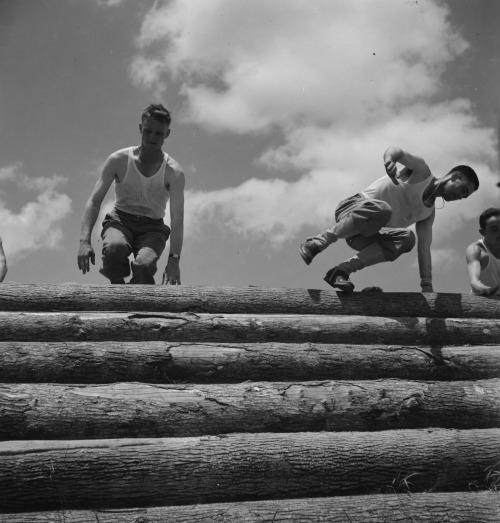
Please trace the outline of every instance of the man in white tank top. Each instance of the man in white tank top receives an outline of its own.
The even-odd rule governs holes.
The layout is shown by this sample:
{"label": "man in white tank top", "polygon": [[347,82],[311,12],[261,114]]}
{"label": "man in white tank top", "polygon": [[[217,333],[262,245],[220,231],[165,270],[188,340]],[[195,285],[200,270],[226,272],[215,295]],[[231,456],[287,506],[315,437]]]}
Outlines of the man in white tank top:
{"label": "man in white tank top", "polygon": [[500,208],[489,208],[482,213],[479,219],[480,228],[479,231],[483,238],[469,245],[466,250],[466,258],[472,293],[485,296],[492,295],[500,295]]}
{"label": "man in white tank top", "polygon": [[[345,292],[352,292],[355,288],[349,277],[351,273],[382,262],[393,261],[406,252],[411,251],[417,241],[419,267],[422,292],[433,292],[431,254],[432,228],[435,216],[434,202],[438,196],[449,202],[466,198],[479,188],[479,183],[476,173],[470,167],[463,165],[456,166],[441,178],[435,178],[424,160],[397,147],[388,147],[383,156],[386,176],[379,178],[363,191],[341,202],[335,212],[336,224],[317,235],[306,240],[300,247],[300,254],[308,266],[315,256],[339,239],[345,239],[349,246],[358,251],[356,255],[329,270],[324,278],[328,284]],[[406,228],[416,225],[416,235]]]}
{"label": "man in white tank top", "polygon": [[1,283],[4,279],[7,272],[7,262],[3,247],[2,239],[0,236],[0,281]]}
{"label": "man in white tank top", "polygon": [[[82,220],[80,244],[78,255],[78,267],[84,274],[90,270],[90,263],[95,264],[95,254],[91,244],[91,235],[104,198],[114,181],[116,198],[114,209],[105,216],[101,237],[103,242],[102,253],[103,266],[99,271],[114,284],[124,283],[132,270],[132,277],[128,283],[143,284],[153,284],[158,261],[170,236],[170,252],[162,283],[180,285],[180,257],[183,241],[184,197],[185,177],[178,163],[161,149],[170,132],[171,117],[167,109],[160,104],[151,104],[143,110],[140,126],[141,144],[116,151],[108,157],[100,176],[85,207]],[[166,205],[170,198],[170,229],[163,221]],[[134,258],[130,264],[129,257],[132,253]]]}

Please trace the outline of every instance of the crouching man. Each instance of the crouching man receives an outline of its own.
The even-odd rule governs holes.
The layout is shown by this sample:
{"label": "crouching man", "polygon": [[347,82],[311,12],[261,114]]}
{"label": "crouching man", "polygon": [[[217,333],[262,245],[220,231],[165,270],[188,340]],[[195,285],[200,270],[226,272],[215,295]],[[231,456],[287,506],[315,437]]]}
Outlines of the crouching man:
{"label": "crouching man", "polygon": [[[171,118],[168,110],[159,104],[152,104],[143,110],[140,124],[141,144],[116,151],[108,157],[100,176],[85,207],[82,220],[80,244],[78,255],[78,267],[85,274],[95,262],[95,254],[91,244],[91,235],[104,198],[113,182],[116,196],[114,209],[106,215],[102,225],[102,267],[99,271],[114,284],[123,284],[131,272],[130,284],[153,284],[158,262],[170,235],[170,253],[163,277],[163,284],[181,284],[180,269],[180,258],[183,242],[184,197],[185,177],[178,163],[161,148],[170,133]],[[167,203],[170,198],[170,229],[163,221]],[[132,253],[134,258],[130,264],[129,257]]]}
{"label": "crouching man", "polygon": [[479,231],[483,238],[476,241],[467,247],[466,252],[466,258],[472,293],[485,296],[494,295],[500,295],[500,208],[489,208],[480,215],[479,221],[480,227]]}

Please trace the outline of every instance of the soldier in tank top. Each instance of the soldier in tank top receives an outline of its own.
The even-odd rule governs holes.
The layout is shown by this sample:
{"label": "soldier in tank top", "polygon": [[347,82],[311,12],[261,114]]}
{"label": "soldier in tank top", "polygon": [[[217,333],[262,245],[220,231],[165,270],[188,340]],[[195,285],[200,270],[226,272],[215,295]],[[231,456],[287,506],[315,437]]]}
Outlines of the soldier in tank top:
{"label": "soldier in tank top", "polygon": [[[103,243],[101,273],[114,284],[122,283],[133,272],[129,283],[144,284],[153,284],[158,261],[170,236],[170,253],[163,277],[163,284],[180,284],[180,257],[183,241],[184,197],[185,177],[178,163],[161,149],[170,132],[170,114],[161,104],[151,104],[143,111],[140,124],[141,144],[116,151],[108,159],[85,207],[82,220],[80,244],[78,255],[78,267],[85,274],[95,262],[95,254],[91,244],[91,235],[104,198],[113,182],[115,189],[115,204],[113,210],[105,216],[101,236]],[[170,228],[163,221],[167,203],[170,199]],[[129,261],[130,254],[134,259]]]}
{"label": "soldier in tank top", "polygon": [[[395,260],[404,253],[411,251],[417,242],[419,268],[422,292],[432,292],[432,268],[430,247],[432,239],[432,228],[435,216],[434,202],[438,196],[449,202],[466,198],[478,189],[479,183],[476,173],[470,167],[463,165],[456,166],[441,178],[435,178],[424,160],[397,147],[390,147],[383,154],[386,175],[378,179],[363,191],[341,202],[335,210],[336,223],[321,233],[306,240],[300,247],[300,254],[308,266],[315,256],[339,239],[345,239],[348,245],[359,253],[329,270],[324,279],[328,284],[345,292],[352,292],[355,288],[349,277],[351,273],[379,263]],[[406,228],[416,225],[416,235]]]}
{"label": "soldier in tank top", "polygon": [[500,295],[500,208],[489,208],[482,213],[479,219],[480,228],[479,231],[483,238],[478,240],[467,247],[466,256],[469,278],[470,278],[471,290],[474,294],[486,296],[491,295]]}
{"label": "soldier in tank top", "polygon": [[4,279],[6,275],[7,271],[7,262],[3,247],[2,239],[0,236],[0,281],[1,283]]}

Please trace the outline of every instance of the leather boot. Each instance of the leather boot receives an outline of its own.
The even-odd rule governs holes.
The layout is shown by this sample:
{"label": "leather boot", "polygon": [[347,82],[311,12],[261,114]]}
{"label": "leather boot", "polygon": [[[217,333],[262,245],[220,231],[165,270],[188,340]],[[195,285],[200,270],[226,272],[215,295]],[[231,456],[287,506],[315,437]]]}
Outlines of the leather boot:
{"label": "leather boot", "polygon": [[352,293],[354,289],[354,284],[350,281],[349,276],[347,273],[336,267],[334,267],[328,271],[324,279],[329,285],[335,288],[338,288],[342,291],[348,293]]}
{"label": "leather boot", "polygon": [[352,273],[372,265],[388,261],[387,260],[381,247],[378,243],[373,243],[348,260],[329,270],[323,280],[333,287],[337,287],[346,292],[352,292],[354,289],[354,284],[350,281],[349,276]]}
{"label": "leather boot", "polygon": [[327,248],[331,244],[342,238],[347,238],[359,234],[354,224],[351,216],[349,215],[341,220],[329,229],[328,229],[314,237],[308,238],[305,242],[300,245],[299,250],[301,257],[308,266],[312,262],[315,256]]}

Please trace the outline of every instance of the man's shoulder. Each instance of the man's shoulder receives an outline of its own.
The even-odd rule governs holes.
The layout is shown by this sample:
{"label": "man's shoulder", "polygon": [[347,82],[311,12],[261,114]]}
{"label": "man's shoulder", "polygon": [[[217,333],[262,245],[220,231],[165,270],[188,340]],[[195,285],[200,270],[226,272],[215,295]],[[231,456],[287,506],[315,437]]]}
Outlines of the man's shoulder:
{"label": "man's shoulder", "polygon": [[129,148],[125,148],[116,151],[110,154],[107,159],[104,165],[103,172],[103,176],[112,177],[120,181],[126,171],[128,160]]}
{"label": "man's shoulder", "polygon": [[120,149],[110,154],[107,160],[107,163],[118,169],[126,167],[127,165],[131,147]]}
{"label": "man's shoulder", "polygon": [[167,158],[167,174],[170,174],[176,177],[180,177],[178,176],[184,177],[184,173],[182,168],[181,166],[172,156],[165,154]]}
{"label": "man's shoulder", "polygon": [[410,184],[417,184],[426,181],[430,181],[433,176],[431,171],[429,167],[426,162],[422,158],[422,163],[419,164],[409,173],[408,180]]}
{"label": "man's shoulder", "polygon": [[108,160],[115,161],[123,161],[124,158],[128,158],[130,151],[131,147],[126,147],[113,152],[109,155]]}
{"label": "man's shoulder", "polygon": [[486,251],[485,245],[481,239],[475,241],[468,246],[466,250],[466,254],[470,256],[474,256],[476,258],[486,258],[488,257],[488,253]]}

